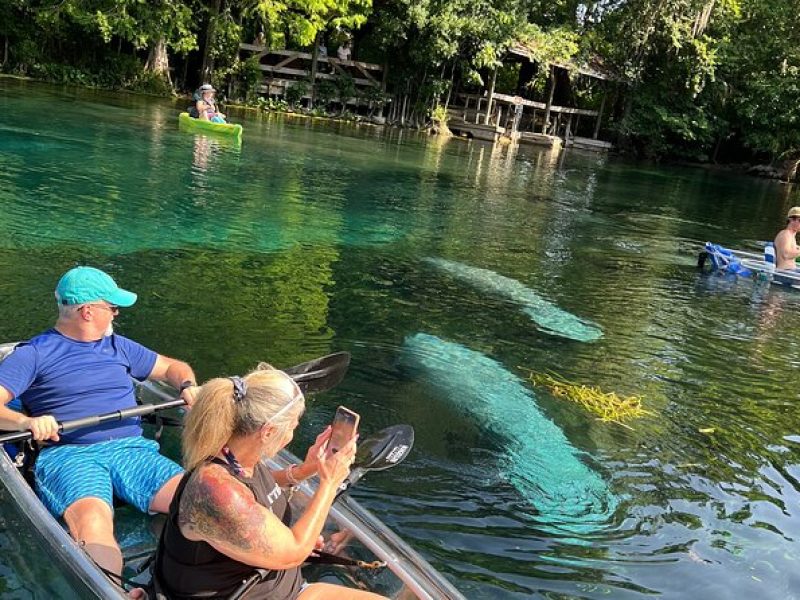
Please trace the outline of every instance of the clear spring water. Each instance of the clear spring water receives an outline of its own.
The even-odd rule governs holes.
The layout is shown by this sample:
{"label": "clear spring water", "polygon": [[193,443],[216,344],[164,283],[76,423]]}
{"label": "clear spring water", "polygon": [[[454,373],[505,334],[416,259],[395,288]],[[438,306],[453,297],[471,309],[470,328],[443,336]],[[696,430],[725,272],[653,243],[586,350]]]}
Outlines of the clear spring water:
{"label": "clear spring water", "polygon": [[[343,348],[354,354],[350,374],[336,391],[313,399],[292,447],[299,454],[342,402],[361,413],[364,431],[406,421],[418,430],[415,452],[400,468],[366,478],[354,493],[457,584],[468,598],[623,598],[750,597],[780,600],[800,595],[797,539],[800,533],[800,412],[797,407],[800,294],[697,274],[694,265],[701,241],[748,248],[774,235],[788,206],[800,203],[790,187],[719,172],[632,164],[601,155],[570,152],[558,157],[539,150],[430,138],[402,131],[235,113],[245,127],[242,146],[177,130],[177,114],[183,103],[0,80],[0,340],[22,339],[52,324],[52,291],[60,273],[77,263],[97,265],[140,294],[140,302],[118,318],[118,330],[160,351],[192,362],[201,377],[244,372],[262,359],[283,366]],[[506,443],[459,403],[404,368],[399,358],[406,337],[425,332],[484,354],[518,377],[528,368],[625,394],[640,393],[653,416],[632,423],[633,430],[600,422],[579,408],[534,389],[538,410],[554,422],[618,499],[607,521],[585,533],[558,533],[502,474]],[[552,305],[600,327],[603,337],[587,343],[543,331],[516,301],[438,270],[430,258],[463,263],[517,281]],[[6,597],[52,597],[52,590],[69,586],[48,568],[5,502],[0,533],[0,592]]]}

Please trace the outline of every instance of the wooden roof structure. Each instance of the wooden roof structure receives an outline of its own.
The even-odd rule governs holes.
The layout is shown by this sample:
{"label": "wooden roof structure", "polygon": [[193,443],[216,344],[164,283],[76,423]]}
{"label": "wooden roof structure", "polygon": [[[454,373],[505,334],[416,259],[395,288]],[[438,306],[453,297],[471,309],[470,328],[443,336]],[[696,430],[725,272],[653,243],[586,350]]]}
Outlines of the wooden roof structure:
{"label": "wooden roof structure", "polygon": [[[585,64],[579,64],[571,61],[566,63],[557,62],[549,63],[554,66],[599,80],[608,81],[620,81],[623,79],[609,70],[603,63],[602,59],[598,56],[594,56]],[[535,48],[529,43],[518,41],[510,47],[507,52],[512,55],[524,58],[532,62],[536,62],[535,55]]]}

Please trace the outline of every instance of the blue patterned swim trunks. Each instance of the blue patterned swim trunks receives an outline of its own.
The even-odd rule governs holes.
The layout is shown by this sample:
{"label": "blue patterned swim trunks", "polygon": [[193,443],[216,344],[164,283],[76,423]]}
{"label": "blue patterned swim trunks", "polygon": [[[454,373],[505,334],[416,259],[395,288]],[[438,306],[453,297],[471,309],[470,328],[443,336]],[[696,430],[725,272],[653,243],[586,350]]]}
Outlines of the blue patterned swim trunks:
{"label": "blue patterned swim trunks", "polygon": [[160,454],[158,442],[139,436],[133,436],[98,443],[82,445],[76,444],[46,447],[39,455],[34,470],[37,492],[47,509],[57,517],[61,517],[66,509],[77,500],[88,497],[96,497],[104,501],[113,509],[114,496],[132,505],[142,512],[148,512],[152,499],[165,483],[184,470],[178,464]]}

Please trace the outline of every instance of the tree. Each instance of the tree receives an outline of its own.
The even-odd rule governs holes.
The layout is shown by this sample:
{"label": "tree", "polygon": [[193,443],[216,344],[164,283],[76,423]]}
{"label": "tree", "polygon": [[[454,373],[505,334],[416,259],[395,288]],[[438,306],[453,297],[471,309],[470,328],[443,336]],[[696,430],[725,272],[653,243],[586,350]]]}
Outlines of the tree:
{"label": "tree", "polygon": [[197,48],[196,36],[193,30],[193,14],[189,6],[181,0],[153,0],[146,2],[135,0],[65,0],[57,4],[38,7],[36,14],[36,20],[40,26],[51,29],[58,29],[63,22],[75,23],[86,31],[100,36],[104,44],[109,44],[115,37],[131,43],[135,50],[146,49],[150,53],[145,65],[145,69],[169,83],[169,63],[167,48],[183,53]]}

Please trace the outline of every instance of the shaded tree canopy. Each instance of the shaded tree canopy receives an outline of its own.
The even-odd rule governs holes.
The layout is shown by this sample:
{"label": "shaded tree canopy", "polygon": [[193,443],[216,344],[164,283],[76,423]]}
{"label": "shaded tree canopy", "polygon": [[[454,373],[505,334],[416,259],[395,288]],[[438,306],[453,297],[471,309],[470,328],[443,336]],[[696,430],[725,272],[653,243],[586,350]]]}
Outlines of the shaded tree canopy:
{"label": "shaded tree canopy", "polygon": [[[269,47],[309,48],[320,35],[339,41],[346,35],[354,38],[356,55],[363,60],[389,64],[390,93],[409,102],[414,113],[422,115],[451,100],[456,89],[480,89],[503,62],[510,45],[523,41],[540,70],[533,90],[543,90],[547,63],[572,64],[598,60],[617,77],[609,125],[624,148],[644,156],[739,160],[796,158],[800,153],[800,87],[800,29],[797,25],[798,0],[365,0],[4,0],[0,5],[0,52],[3,70],[66,82],[157,91],[170,90],[174,83],[185,88],[207,77],[218,83],[243,73],[237,47],[262,32]],[[600,103],[597,90],[582,90],[581,103],[590,107]],[[512,86],[514,73],[501,71],[499,86]]]}

